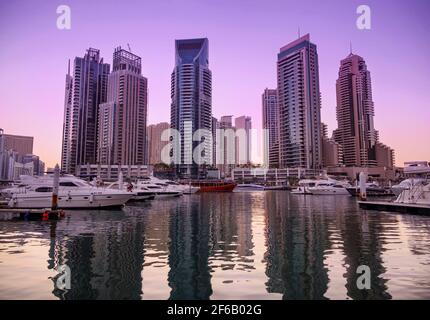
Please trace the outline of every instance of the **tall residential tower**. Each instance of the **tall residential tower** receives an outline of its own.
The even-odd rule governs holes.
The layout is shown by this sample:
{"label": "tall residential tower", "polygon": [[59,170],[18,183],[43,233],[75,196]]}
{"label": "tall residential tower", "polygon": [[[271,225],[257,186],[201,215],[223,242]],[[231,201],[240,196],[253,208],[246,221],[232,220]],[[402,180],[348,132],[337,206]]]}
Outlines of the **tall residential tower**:
{"label": "tall residential tower", "polygon": [[103,164],[138,165],[146,164],[146,135],[147,113],[147,80],[141,73],[141,58],[134,54],[119,47],[114,50],[113,59],[113,69],[108,79],[107,102],[100,105],[98,160]]}
{"label": "tall residential tower", "polygon": [[61,163],[61,170],[65,172],[70,172],[71,160],[70,156],[71,144],[71,132],[72,120],[73,84],[73,78],[70,73],[70,60],[69,58],[68,67],[68,72],[66,76],[65,83],[65,92],[64,107],[63,130],[62,148]]}
{"label": "tall residential tower", "polygon": [[236,141],[235,146],[235,160],[237,165],[251,164],[251,138],[252,140],[251,134],[252,124],[251,117],[247,116],[242,116],[235,118]]}
{"label": "tall residential tower", "polygon": [[392,150],[378,142],[378,133],[374,127],[374,104],[372,98],[371,78],[365,62],[363,58],[352,53],[342,60],[339,70],[339,76],[336,82],[337,104],[336,108],[338,127],[334,132],[334,139],[342,146],[343,152],[343,161],[346,166],[366,167],[379,166],[393,167],[394,155]]}
{"label": "tall residential tower", "polygon": [[162,141],[162,135],[164,131],[169,129],[170,127],[169,123],[165,122],[161,122],[161,123],[149,125],[147,128],[148,153],[148,164],[153,165],[162,163],[162,151],[164,147],[168,144],[168,141]]}
{"label": "tall residential tower", "polygon": [[[62,164],[64,172],[75,173],[76,165],[91,164],[96,163],[97,155],[97,142],[98,108],[99,104],[106,101],[107,89],[107,81],[110,68],[109,64],[104,63],[97,49],[89,48],[84,57],[77,57],[74,59],[73,80],[73,85],[70,84],[71,79],[69,74],[66,78],[66,85],[65,108],[63,136]],[[70,106],[70,98],[73,98]]]}
{"label": "tall residential tower", "polygon": [[[212,164],[212,76],[209,66],[209,60],[208,56],[209,50],[208,39],[207,38],[197,39],[175,40],[175,67],[171,76],[171,128],[178,130],[180,134],[180,138],[177,145],[180,148],[173,148],[178,152],[180,163],[175,163],[177,174],[186,176],[197,177],[199,173],[199,164],[205,163]],[[206,129],[208,133],[203,133],[198,142],[193,140],[193,135],[199,129]],[[192,157],[197,146],[203,147],[201,150],[197,149],[197,159]]]}
{"label": "tall residential tower", "polygon": [[270,159],[270,154],[274,152],[279,141],[279,113],[277,93],[277,89],[270,89],[266,88],[262,95],[262,118],[264,134],[264,164],[270,166],[276,166],[279,161],[279,154],[276,158],[278,159]]}
{"label": "tall residential tower", "polygon": [[310,36],[308,34],[281,48],[277,62],[279,117],[279,153],[280,167],[298,167],[312,169],[320,169],[322,165],[321,142],[320,92],[319,83],[318,58],[316,45],[310,42]]}

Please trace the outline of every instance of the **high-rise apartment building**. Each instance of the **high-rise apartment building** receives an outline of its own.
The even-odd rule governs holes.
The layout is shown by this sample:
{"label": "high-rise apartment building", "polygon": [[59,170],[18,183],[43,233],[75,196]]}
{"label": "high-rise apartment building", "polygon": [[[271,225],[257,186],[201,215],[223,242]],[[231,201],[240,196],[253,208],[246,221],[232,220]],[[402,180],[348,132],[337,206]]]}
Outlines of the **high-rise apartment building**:
{"label": "high-rise apartment building", "polygon": [[170,129],[170,124],[166,122],[161,123],[149,125],[147,129],[148,145],[148,164],[153,165],[157,164],[162,163],[161,153],[163,149],[168,143],[168,141],[162,141],[161,138],[164,131]]}
{"label": "high-rise apartment building", "polygon": [[146,134],[147,112],[147,80],[141,73],[142,69],[141,58],[134,54],[119,47],[114,50],[112,73],[108,76],[107,102],[99,105],[99,111],[100,115],[99,126],[98,159],[100,163],[107,164],[136,165],[143,165],[146,161]]}
{"label": "high-rise apartment building", "polygon": [[[72,85],[71,83],[70,73],[66,78],[65,107],[63,137],[62,164],[64,172],[75,173],[76,167],[78,165],[90,163],[96,163],[97,156],[98,110],[99,104],[106,102],[107,94],[107,81],[110,69],[109,64],[103,62],[98,49],[89,48],[83,57],[78,57],[74,58],[73,77]],[[70,106],[70,98],[73,99]]]}
{"label": "high-rise apartment building", "polygon": [[72,118],[73,94],[73,78],[70,72],[70,59],[68,62],[68,70],[65,81],[65,92],[64,105],[63,128],[62,150],[61,159],[61,170],[65,172],[70,172],[71,158],[71,134]]}
{"label": "high-rise apartment building", "polygon": [[[173,141],[177,143],[173,148],[174,152],[180,153],[178,159],[180,163],[175,163],[177,174],[195,177],[199,176],[199,169],[201,164],[210,164],[212,161],[212,85],[212,76],[209,66],[209,59],[208,54],[209,50],[208,39],[203,38],[201,39],[188,39],[175,41],[175,67],[171,76],[171,128],[178,130],[180,134],[180,141]],[[193,134],[200,129],[206,129],[207,133],[202,134],[199,141],[193,141]],[[200,152],[196,152],[197,159],[192,155],[198,146],[202,147]]]}
{"label": "high-rise apartment building", "polygon": [[[378,133],[375,129],[374,124],[374,105],[372,97],[371,77],[366,64],[363,58],[352,53],[340,62],[339,76],[336,82],[337,103],[336,110],[338,127],[334,132],[334,139],[342,146],[343,152],[343,161],[346,166],[365,167],[380,166],[393,167],[394,155],[391,149],[386,153],[387,147],[378,142]],[[377,156],[378,152],[386,154]]]}
{"label": "high-rise apartment building", "polygon": [[222,116],[219,121],[219,133],[216,139],[217,143],[217,150],[218,154],[217,159],[217,166],[221,173],[221,175],[225,177],[230,176],[231,172],[234,168],[236,163],[236,137],[235,128],[233,125],[233,116],[229,115],[227,116]]}
{"label": "high-rise apartment building", "polygon": [[218,150],[217,146],[218,146],[216,133],[219,128],[219,123],[217,118],[213,117],[212,118],[212,141],[213,145],[212,150],[212,165],[214,168],[217,164],[217,154]]}
{"label": "high-rise apartment building", "polygon": [[278,97],[279,113],[279,143],[280,167],[298,167],[312,169],[320,169],[322,165],[321,144],[321,122],[320,111],[321,105],[320,96],[317,46],[311,42],[308,34],[281,48],[278,55],[277,68]]}
{"label": "high-rise apartment building", "polygon": [[7,134],[3,134],[3,141],[4,149],[7,150],[12,150],[22,155],[28,154],[32,154],[33,152],[33,144],[34,138],[30,136],[26,136]]}
{"label": "high-rise apartment building", "polygon": [[4,130],[0,128],[0,180],[18,180],[20,175],[44,175],[44,164],[38,156],[32,154],[33,152],[33,137],[17,135],[4,134]]}
{"label": "high-rise apartment building", "polygon": [[242,116],[235,118],[236,141],[235,146],[235,161],[237,165],[250,164],[251,162],[251,132],[252,126],[251,117],[247,116]]}
{"label": "high-rise apartment building", "polygon": [[114,152],[115,136],[116,120],[117,104],[113,101],[109,101],[111,102],[106,102],[99,105],[99,112],[98,119],[99,117],[98,132],[98,150],[97,157],[98,163],[103,164],[114,164]]}
{"label": "high-rise apartment building", "polygon": [[[278,150],[279,134],[279,113],[277,93],[277,89],[270,89],[266,88],[262,95],[262,118],[264,134],[264,164],[267,166],[274,167],[278,165],[279,159],[274,159],[275,157],[270,157],[270,154],[275,154],[275,149]],[[279,158],[279,155],[276,157]]]}

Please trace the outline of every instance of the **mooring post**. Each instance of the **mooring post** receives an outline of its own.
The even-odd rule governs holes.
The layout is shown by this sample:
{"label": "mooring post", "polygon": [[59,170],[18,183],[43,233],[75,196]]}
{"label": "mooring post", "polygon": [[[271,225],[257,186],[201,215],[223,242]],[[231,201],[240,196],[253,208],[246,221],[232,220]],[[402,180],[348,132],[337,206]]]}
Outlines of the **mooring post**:
{"label": "mooring post", "polygon": [[123,175],[122,171],[119,171],[118,182],[118,189],[121,190],[123,189],[124,184]]}
{"label": "mooring post", "polygon": [[56,211],[58,208],[58,201],[59,185],[59,181],[60,171],[58,163],[55,167],[54,172],[53,187],[52,200],[51,209],[52,211]]}
{"label": "mooring post", "polygon": [[360,195],[360,199],[363,201],[365,201],[367,196],[366,193],[366,176],[364,172],[360,172],[359,177]]}

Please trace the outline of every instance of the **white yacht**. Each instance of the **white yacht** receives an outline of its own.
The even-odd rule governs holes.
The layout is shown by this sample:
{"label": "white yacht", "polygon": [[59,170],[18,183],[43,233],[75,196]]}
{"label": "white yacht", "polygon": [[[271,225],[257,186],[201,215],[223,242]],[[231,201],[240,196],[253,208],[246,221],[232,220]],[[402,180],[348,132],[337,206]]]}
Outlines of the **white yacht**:
{"label": "white yacht", "polygon": [[407,204],[421,205],[423,206],[430,207],[430,183],[426,185],[422,185],[414,186],[412,188],[404,190],[401,192],[394,202],[396,203]]}
{"label": "white yacht", "polygon": [[[138,202],[146,200],[152,200],[156,197],[156,193],[143,186],[142,185],[138,186],[135,184],[123,184],[119,182],[113,182],[106,187],[109,189],[114,189],[118,190],[119,189],[121,190],[132,194],[132,199],[131,197],[130,202]],[[122,185],[122,187],[119,186]]]}
{"label": "white yacht", "polygon": [[313,187],[316,185],[316,181],[318,180],[310,179],[303,179],[299,181],[298,186],[297,188],[292,190],[291,193],[294,194],[311,194],[308,190],[309,187]]}
{"label": "white yacht", "polygon": [[163,182],[168,185],[173,186],[174,186],[180,190],[184,194],[192,194],[197,193],[200,189],[199,187],[193,186],[190,184],[180,184],[174,181],[168,180],[161,180],[161,182]]}
{"label": "white yacht", "polygon": [[156,199],[165,198],[178,197],[184,194],[182,193],[184,192],[177,187],[173,185],[170,185],[164,182],[160,182],[159,179],[153,178],[149,178],[145,179],[138,180],[134,187],[138,188],[144,187],[148,190],[155,193],[155,197]]}
{"label": "white yacht", "polygon": [[427,179],[419,178],[409,178],[407,179],[402,181],[398,184],[392,186],[391,188],[393,192],[396,196],[400,195],[402,191],[410,189],[414,187],[415,186],[422,186],[427,184],[428,180]]}
{"label": "white yacht", "polygon": [[307,191],[314,195],[350,195],[346,187],[351,185],[344,183],[340,183],[334,180],[333,181],[329,180],[325,181],[317,181],[314,187],[308,187]]}
{"label": "white yacht", "polygon": [[[82,180],[72,176],[64,176],[60,178],[59,186],[58,203],[58,208],[77,209],[77,208],[84,209],[115,208],[121,207],[134,196],[130,193],[125,191],[94,187]],[[51,207],[53,184],[53,177],[43,177],[42,179],[35,178],[25,180],[28,184],[23,187],[17,188],[13,190],[9,190],[11,195],[8,204],[9,208],[42,209]]]}

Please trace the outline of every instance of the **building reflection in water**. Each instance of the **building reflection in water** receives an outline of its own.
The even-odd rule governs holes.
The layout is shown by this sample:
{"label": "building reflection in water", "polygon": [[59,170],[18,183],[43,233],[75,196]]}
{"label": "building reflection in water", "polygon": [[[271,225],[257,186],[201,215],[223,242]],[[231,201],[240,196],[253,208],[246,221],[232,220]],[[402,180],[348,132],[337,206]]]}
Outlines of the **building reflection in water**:
{"label": "building reflection in water", "polygon": [[[388,222],[380,219],[396,219],[395,216],[369,215],[364,212],[360,215],[349,215],[344,218],[340,233],[342,237],[345,257],[344,262],[346,270],[344,277],[346,279],[347,297],[354,299],[387,299],[391,298],[387,291],[386,280],[381,276],[385,271],[383,264],[382,255],[384,248],[384,224]],[[369,267],[371,271],[371,288],[367,290],[360,290],[357,285],[357,278],[361,275],[357,273],[357,268],[361,265],[365,265]],[[369,219],[373,219],[372,223],[369,223]]]}
{"label": "building reflection in water", "polygon": [[[425,217],[366,212],[358,209],[356,201],[348,197],[305,197],[282,192],[253,192],[251,193],[204,194],[153,202],[127,208],[123,211],[77,211],[62,220],[56,221],[15,224],[0,224],[9,244],[0,243],[3,248],[3,255],[22,255],[26,261],[32,261],[32,247],[45,247],[48,258],[43,268],[49,272],[34,269],[48,278],[55,274],[60,265],[65,264],[72,270],[71,289],[66,291],[55,289],[56,277],[52,277],[50,289],[56,298],[65,299],[256,299],[264,298],[307,299],[347,298],[352,299],[388,299],[393,297],[428,298],[430,266],[430,220]],[[356,268],[365,264],[371,268],[371,290],[358,290]],[[8,260],[3,257],[1,272],[7,271]],[[5,289],[13,288],[13,280],[4,283]],[[10,266],[16,268],[16,259],[10,259]],[[24,287],[30,284],[21,282],[14,286]],[[38,278],[29,278],[37,287]],[[25,291],[30,295],[34,289]]]}
{"label": "building reflection in water", "polygon": [[[140,299],[142,291],[142,280],[141,273],[144,260],[143,255],[144,236],[142,219],[129,218],[125,224],[122,220],[116,220],[117,215],[122,213],[95,211],[90,213],[73,212],[76,216],[82,215],[82,221],[74,221],[71,229],[62,230],[60,235],[57,229],[57,244],[53,245],[48,262],[48,267],[65,264],[71,269],[71,288],[65,292],[55,288],[53,294],[62,299]],[[113,219],[106,221],[106,217]]]}
{"label": "building reflection in water", "polygon": [[209,299],[212,293],[209,268],[208,264],[210,231],[210,221],[213,213],[211,206],[204,201],[204,196],[201,198],[195,198],[191,201],[182,201],[171,210],[169,229],[170,240],[169,249],[169,258],[168,258],[170,269],[168,276],[168,283],[171,288],[170,299]]}
{"label": "building reflection in water", "polygon": [[324,299],[328,281],[327,269],[324,265],[324,252],[330,247],[327,229],[327,218],[313,210],[310,203],[312,198],[293,195],[289,196],[279,193],[271,193],[266,196],[266,209],[267,221],[266,228],[267,248],[266,259],[267,263],[266,272],[268,279],[266,284],[268,292],[274,292],[281,293],[283,299]]}

